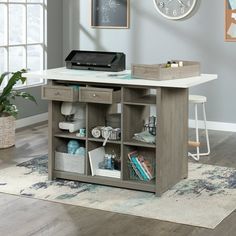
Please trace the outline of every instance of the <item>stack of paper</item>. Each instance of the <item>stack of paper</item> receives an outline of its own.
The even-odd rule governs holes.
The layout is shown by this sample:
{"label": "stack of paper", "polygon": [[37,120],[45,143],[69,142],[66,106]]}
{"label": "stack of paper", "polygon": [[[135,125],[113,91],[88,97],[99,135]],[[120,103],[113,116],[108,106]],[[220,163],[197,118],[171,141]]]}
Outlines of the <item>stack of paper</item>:
{"label": "stack of paper", "polygon": [[232,23],[231,24],[227,32],[227,34],[233,38],[236,38],[236,24]]}

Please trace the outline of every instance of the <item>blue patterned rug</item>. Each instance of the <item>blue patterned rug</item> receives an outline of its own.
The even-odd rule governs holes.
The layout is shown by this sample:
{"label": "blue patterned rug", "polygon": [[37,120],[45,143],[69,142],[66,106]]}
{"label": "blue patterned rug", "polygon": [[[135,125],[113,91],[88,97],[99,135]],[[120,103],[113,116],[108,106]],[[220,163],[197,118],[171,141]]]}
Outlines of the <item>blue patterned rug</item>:
{"label": "blue patterned rug", "polygon": [[51,181],[47,181],[47,156],[43,156],[0,170],[0,192],[36,198],[51,201],[103,210],[149,218],[209,228],[214,228],[226,217],[236,209],[236,170],[232,168],[223,167],[194,163],[189,163],[189,178],[182,181],[173,188],[164,194],[161,198],[157,198],[154,194],[150,193],[109,187],[72,181],[61,180]]}

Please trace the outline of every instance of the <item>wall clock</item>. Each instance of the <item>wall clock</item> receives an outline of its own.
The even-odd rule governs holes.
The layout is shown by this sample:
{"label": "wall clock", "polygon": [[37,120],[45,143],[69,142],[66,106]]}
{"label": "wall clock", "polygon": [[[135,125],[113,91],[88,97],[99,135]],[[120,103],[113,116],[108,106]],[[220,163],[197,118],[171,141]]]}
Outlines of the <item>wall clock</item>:
{"label": "wall clock", "polygon": [[197,2],[197,0],[153,0],[156,10],[164,17],[168,19],[176,20],[181,19],[189,15],[193,10]]}

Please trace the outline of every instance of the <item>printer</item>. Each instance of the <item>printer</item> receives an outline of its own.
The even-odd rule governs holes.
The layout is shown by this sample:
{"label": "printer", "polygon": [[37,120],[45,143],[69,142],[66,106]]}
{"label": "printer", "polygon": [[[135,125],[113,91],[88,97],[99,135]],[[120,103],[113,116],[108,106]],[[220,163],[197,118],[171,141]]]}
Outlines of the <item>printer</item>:
{"label": "printer", "polygon": [[90,51],[72,50],[65,60],[66,62],[66,68],[71,69],[90,70],[101,71],[105,71],[116,72],[125,70],[125,53],[115,52],[91,51]]}

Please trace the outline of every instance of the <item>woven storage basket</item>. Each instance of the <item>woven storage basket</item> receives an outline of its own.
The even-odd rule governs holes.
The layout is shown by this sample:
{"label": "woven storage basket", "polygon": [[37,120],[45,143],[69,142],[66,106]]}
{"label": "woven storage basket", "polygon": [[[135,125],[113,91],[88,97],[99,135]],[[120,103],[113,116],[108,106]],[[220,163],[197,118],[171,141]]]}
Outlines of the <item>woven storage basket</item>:
{"label": "woven storage basket", "polygon": [[4,148],[8,148],[14,145],[15,145],[15,118],[12,116],[8,116],[6,117],[0,117],[0,149]]}

